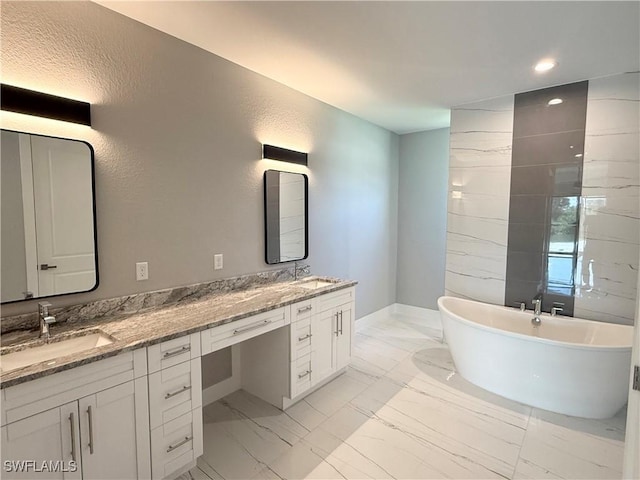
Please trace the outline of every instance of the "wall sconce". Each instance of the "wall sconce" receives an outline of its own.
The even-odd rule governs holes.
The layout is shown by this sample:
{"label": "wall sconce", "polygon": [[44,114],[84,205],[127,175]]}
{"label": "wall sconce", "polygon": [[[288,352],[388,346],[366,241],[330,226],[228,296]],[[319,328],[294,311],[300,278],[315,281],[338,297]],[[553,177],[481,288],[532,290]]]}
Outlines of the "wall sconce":
{"label": "wall sconce", "polygon": [[307,166],[308,164],[308,154],[270,145],[265,144],[263,147],[263,159],[268,159],[282,161]]}
{"label": "wall sconce", "polygon": [[1,84],[0,95],[0,104],[2,110],[80,124],[84,125],[91,126],[90,104],[85,102],[74,100],[21,88],[5,84]]}

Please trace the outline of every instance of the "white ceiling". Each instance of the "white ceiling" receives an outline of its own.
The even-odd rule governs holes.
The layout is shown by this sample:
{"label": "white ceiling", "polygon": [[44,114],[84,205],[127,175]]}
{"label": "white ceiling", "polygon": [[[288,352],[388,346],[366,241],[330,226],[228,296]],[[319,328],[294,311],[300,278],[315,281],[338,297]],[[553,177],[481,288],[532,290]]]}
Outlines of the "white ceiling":
{"label": "white ceiling", "polygon": [[[449,107],[483,99],[612,74],[640,70],[640,2],[586,1],[437,2],[363,1],[348,2],[270,1],[100,1],[102,5],[186,41],[318,99],[397,133],[405,133],[449,126]],[[543,75],[534,73],[532,66],[542,57],[553,57],[560,63],[557,68]]]}

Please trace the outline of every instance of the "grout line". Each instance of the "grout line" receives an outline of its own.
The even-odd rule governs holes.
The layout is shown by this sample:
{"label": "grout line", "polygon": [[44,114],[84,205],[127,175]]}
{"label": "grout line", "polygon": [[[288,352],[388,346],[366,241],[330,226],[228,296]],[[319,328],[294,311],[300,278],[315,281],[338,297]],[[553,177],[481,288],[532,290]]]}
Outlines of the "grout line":
{"label": "grout line", "polygon": [[529,407],[529,412],[523,438],[518,453],[511,478],[513,479],[515,477],[516,471],[520,462],[522,450],[526,441],[529,431],[528,431],[533,411],[533,407]]}

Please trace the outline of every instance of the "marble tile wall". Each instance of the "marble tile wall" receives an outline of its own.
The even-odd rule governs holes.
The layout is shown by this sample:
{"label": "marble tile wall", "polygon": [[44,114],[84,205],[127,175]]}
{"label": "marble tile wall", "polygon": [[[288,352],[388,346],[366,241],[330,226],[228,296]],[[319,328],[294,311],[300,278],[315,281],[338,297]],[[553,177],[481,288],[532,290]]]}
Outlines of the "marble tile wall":
{"label": "marble tile wall", "polygon": [[447,229],[447,243],[445,285],[446,294],[497,304],[504,304],[510,183],[514,97],[510,96],[466,105],[452,109],[450,139],[450,160]]}
{"label": "marble tile wall", "polygon": [[[634,309],[636,294],[640,243],[640,74],[636,72],[589,80],[579,236],[579,256],[575,280],[576,284],[574,316],[583,318],[630,324],[634,322]],[[452,108],[451,120],[450,157],[445,294],[496,304],[504,304],[505,296],[513,125],[514,95]]]}
{"label": "marble tile wall", "polygon": [[576,281],[575,316],[629,324],[633,324],[639,260],[640,228],[640,73],[636,72],[596,79],[589,82],[579,243],[579,254]]}

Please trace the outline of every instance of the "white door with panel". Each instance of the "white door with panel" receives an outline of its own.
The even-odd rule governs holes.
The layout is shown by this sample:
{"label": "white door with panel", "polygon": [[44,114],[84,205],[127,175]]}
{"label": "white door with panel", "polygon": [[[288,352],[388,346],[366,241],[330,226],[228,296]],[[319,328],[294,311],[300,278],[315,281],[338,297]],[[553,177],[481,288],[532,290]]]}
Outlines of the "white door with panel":
{"label": "white door with panel", "polygon": [[86,200],[92,198],[91,185],[85,180],[91,177],[91,163],[86,161],[88,146],[81,142],[73,142],[49,137],[31,136],[31,151],[33,167],[33,188],[35,211],[39,295],[44,296],[91,289],[96,283],[93,228],[78,228],[78,225],[93,225],[93,204]]}
{"label": "white door with panel", "polygon": [[29,478],[44,479],[81,479],[81,465],[78,448],[80,442],[78,424],[78,407],[76,401],[51,409],[15,422],[2,427],[2,479],[25,479]]}
{"label": "white door with panel", "polygon": [[333,309],[318,313],[314,316],[311,323],[312,343],[312,359],[311,363],[312,373],[311,384],[315,384],[332,374],[336,369],[333,353],[333,343],[337,333],[336,315]]}
{"label": "white door with panel", "polygon": [[354,314],[354,289],[349,289],[322,296],[317,298],[316,303],[321,311],[312,317],[311,324],[312,342],[312,385],[316,385],[331,375],[347,366],[350,362],[352,351],[352,334]]}
{"label": "white door with panel", "polygon": [[337,334],[334,338],[335,369],[339,370],[347,366],[350,362],[352,351],[352,335],[353,309],[351,303],[339,306],[336,310]]}
{"label": "white door with panel", "polygon": [[83,477],[87,479],[131,479],[138,478],[136,438],[136,429],[131,427],[136,425],[136,411],[134,382],[128,382],[79,400],[79,414],[81,454]]}

